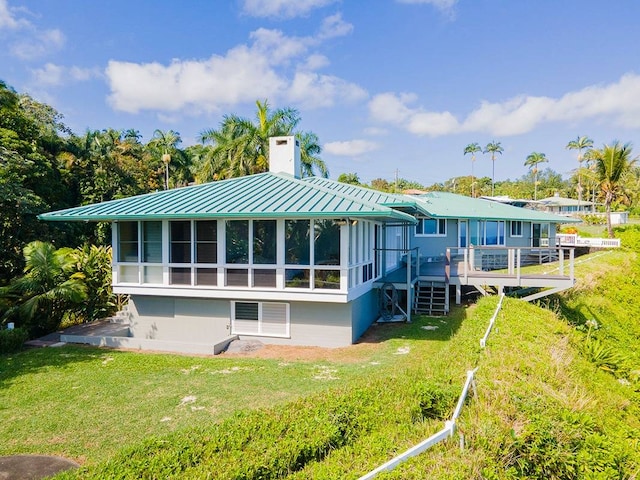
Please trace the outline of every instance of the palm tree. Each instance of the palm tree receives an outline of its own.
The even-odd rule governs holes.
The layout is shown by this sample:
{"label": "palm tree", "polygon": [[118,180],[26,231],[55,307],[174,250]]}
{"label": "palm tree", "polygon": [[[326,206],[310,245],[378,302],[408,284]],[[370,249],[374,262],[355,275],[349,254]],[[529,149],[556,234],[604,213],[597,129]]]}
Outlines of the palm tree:
{"label": "palm tree", "polygon": [[63,248],[56,250],[52,244],[39,241],[35,241],[28,244],[24,249],[25,264],[24,275],[15,280],[7,287],[0,289],[0,295],[16,298],[16,306],[6,312],[5,317],[16,316],[29,327],[33,334],[49,333],[57,328],[69,309],[79,305],[86,297],[86,288],[82,275],[74,274],[75,266],[74,256],[71,248]]}
{"label": "palm tree", "polygon": [[314,132],[302,132],[296,133],[296,138],[299,140],[302,172],[302,176],[314,176],[314,170],[317,169],[322,177],[328,178],[329,172],[325,162],[320,159],[319,155],[323,148],[320,146],[318,137]]}
{"label": "palm tree", "polygon": [[494,196],[495,174],[495,154],[501,154],[504,150],[502,146],[501,147],[501,142],[497,142],[494,140],[486,145],[483,151],[484,154],[491,153],[492,167],[492,196]]}
{"label": "palm tree", "polygon": [[545,154],[538,152],[533,152],[527,156],[524,165],[530,168],[534,175],[534,200],[537,200],[538,168],[538,164],[548,162]]}
{"label": "palm tree", "polygon": [[[219,129],[204,130],[198,139],[204,144],[210,144],[214,147],[201,160],[196,175],[199,181],[248,175],[264,172],[268,169],[269,137],[293,135],[300,120],[299,111],[289,108],[271,110],[267,101],[256,101],[256,122],[234,115],[225,115]],[[303,174],[312,175],[315,167],[323,176],[328,177],[328,171],[326,165],[318,156],[322,151],[316,134],[309,132],[299,132],[295,134],[299,141]]]}
{"label": "palm tree", "polygon": [[582,152],[583,150],[592,148],[593,144],[593,140],[586,136],[577,136],[576,140],[569,141],[565,148],[572,150],[578,150],[578,154],[577,159],[579,163],[578,174],[578,210],[580,210],[580,206],[582,202],[582,190],[581,177],[582,163],[584,159]]}
{"label": "palm tree", "polygon": [[475,189],[474,170],[475,154],[478,152],[482,152],[482,149],[478,143],[471,143],[466,146],[464,150],[464,155],[471,154],[471,196],[475,198]]}
{"label": "palm tree", "polygon": [[173,157],[175,159],[180,155],[177,147],[182,141],[179,133],[172,130],[164,131],[157,129],[154,132],[152,139],[149,143],[149,146],[158,150],[161,154],[161,159],[165,167],[165,190],[169,190],[169,165]]}
{"label": "palm tree", "polygon": [[600,195],[603,197],[607,216],[607,227],[609,238],[613,238],[613,231],[611,223],[611,207],[614,201],[621,200],[626,204],[629,198],[624,191],[622,181],[626,173],[630,171],[632,166],[636,163],[637,158],[631,158],[632,154],[632,147],[630,143],[622,145],[616,140],[610,145],[604,145],[602,149],[596,152],[596,171],[600,187]]}

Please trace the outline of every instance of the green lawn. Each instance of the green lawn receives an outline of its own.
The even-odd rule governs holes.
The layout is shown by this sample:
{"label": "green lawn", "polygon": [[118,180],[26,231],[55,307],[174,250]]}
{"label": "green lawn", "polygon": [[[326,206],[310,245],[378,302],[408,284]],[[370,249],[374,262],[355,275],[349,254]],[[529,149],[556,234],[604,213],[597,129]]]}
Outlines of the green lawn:
{"label": "green lawn", "polygon": [[[161,435],[190,426],[209,426],[240,410],[269,406],[332,388],[347,385],[359,378],[373,378],[395,370],[418,352],[427,357],[437,354],[447,344],[446,340],[459,325],[463,311],[445,319],[418,318],[413,324],[374,326],[379,342],[350,352],[345,362],[345,349],[335,349],[337,361],[301,361],[214,357],[193,357],[165,354],[150,354],[75,346],[30,350],[0,358],[0,449],[0,455],[20,453],[55,454],[90,463],[107,459],[124,445],[133,444],[151,435]],[[438,326],[437,331],[420,328],[428,324]]]}

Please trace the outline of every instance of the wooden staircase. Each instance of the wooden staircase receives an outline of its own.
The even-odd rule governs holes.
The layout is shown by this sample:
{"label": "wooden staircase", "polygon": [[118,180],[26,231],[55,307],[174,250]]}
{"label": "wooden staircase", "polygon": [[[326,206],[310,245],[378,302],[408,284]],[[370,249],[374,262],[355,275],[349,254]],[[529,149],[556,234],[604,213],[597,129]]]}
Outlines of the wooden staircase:
{"label": "wooden staircase", "polygon": [[415,285],[414,292],[413,311],[417,314],[422,314],[434,316],[446,315],[449,311],[447,289],[445,282],[431,281],[420,281]]}

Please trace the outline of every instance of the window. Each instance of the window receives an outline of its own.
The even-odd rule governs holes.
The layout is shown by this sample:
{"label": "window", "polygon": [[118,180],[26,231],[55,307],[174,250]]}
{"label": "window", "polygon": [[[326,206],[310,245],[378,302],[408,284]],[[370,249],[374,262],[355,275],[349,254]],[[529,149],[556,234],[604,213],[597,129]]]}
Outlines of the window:
{"label": "window", "polygon": [[182,264],[191,263],[191,221],[170,221],[170,263],[178,263]]}
{"label": "window", "polygon": [[276,265],[276,245],[277,241],[276,224],[276,220],[253,220],[253,264],[265,264]]}
{"label": "window", "polygon": [[146,263],[162,263],[162,222],[158,221],[148,221],[142,222],[143,228],[143,261]]}
{"label": "window", "polygon": [[416,235],[435,236],[446,236],[446,219],[441,219],[421,218],[416,226]]}
{"label": "window", "polygon": [[119,262],[138,262],[138,222],[120,222],[118,225],[118,258]]}
{"label": "window", "polygon": [[285,263],[293,265],[310,265],[310,220],[287,220],[285,223]]}
{"label": "window", "polygon": [[332,220],[314,220],[314,265],[340,265],[340,227]]}
{"label": "window", "polygon": [[213,264],[217,263],[217,220],[208,220],[206,221],[196,221],[195,223],[196,263],[204,263]]}
{"label": "window", "polygon": [[522,237],[522,221],[512,221],[510,222],[511,226],[511,237]]}
{"label": "window", "polygon": [[226,263],[241,264],[247,264],[249,260],[249,224],[248,220],[232,220],[226,222]]}
{"label": "window", "polygon": [[505,221],[482,221],[483,231],[483,237],[482,235],[483,243],[481,244],[489,246],[505,245]]}
{"label": "window", "polygon": [[232,318],[232,333],[236,334],[268,336],[288,337],[290,321],[289,316],[289,305],[285,303],[259,302],[231,302]]}

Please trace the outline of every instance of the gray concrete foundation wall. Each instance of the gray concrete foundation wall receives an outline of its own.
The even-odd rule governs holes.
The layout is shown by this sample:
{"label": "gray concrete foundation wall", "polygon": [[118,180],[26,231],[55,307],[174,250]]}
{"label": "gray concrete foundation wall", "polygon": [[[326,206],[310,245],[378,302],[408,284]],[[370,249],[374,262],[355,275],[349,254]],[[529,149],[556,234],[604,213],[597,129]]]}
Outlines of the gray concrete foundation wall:
{"label": "gray concrete foundation wall", "polygon": [[[168,342],[208,344],[212,345],[231,335],[231,299],[202,299],[161,297],[133,295],[129,303],[131,338]],[[347,346],[357,339],[374,319],[374,293],[369,292],[351,303],[342,304],[303,302],[284,302],[290,304],[290,334],[289,338],[241,335],[241,339],[256,339],[268,344],[334,347]]]}

